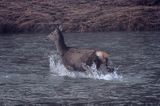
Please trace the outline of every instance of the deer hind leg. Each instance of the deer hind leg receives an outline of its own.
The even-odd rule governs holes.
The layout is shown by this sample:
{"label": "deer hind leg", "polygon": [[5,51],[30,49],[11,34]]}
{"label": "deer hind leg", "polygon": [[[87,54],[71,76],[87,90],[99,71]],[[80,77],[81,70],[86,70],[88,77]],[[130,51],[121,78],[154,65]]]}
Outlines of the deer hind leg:
{"label": "deer hind leg", "polygon": [[107,68],[108,66],[108,58],[109,56],[107,55],[109,54],[103,51],[96,51],[96,53],[97,59],[95,63],[97,64],[97,69],[100,68],[100,67],[102,64],[106,66]]}
{"label": "deer hind leg", "polygon": [[95,65],[96,63],[96,68],[99,69],[102,63],[98,56],[97,56],[94,61]]}
{"label": "deer hind leg", "polygon": [[108,53],[107,53],[103,51],[96,51],[96,55],[100,61],[104,64],[105,62],[105,65],[108,61],[108,57],[109,57]]}

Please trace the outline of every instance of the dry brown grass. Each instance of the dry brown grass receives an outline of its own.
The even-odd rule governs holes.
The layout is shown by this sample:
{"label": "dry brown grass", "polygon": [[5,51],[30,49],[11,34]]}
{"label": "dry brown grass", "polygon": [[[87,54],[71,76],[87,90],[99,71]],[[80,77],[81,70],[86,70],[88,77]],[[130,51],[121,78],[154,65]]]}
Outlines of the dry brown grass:
{"label": "dry brown grass", "polygon": [[155,31],[160,30],[160,4],[159,0],[78,0],[80,1],[72,0],[16,0],[0,0],[0,33],[11,32],[49,32],[53,30],[56,24],[63,24],[64,30],[70,32],[81,32],[102,31],[149,31],[147,30]]}

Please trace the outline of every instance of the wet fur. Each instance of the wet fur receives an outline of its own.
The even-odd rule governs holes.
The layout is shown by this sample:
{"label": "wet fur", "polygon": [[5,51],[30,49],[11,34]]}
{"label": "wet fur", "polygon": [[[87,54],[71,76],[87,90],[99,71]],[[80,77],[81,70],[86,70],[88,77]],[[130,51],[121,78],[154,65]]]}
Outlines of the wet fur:
{"label": "wet fur", "polygon": [[80,71],[86,71],[84,67],[84,65],[86,65],[91,66],[93,63],[93,61],[96,65],[97,69],[99,69],[102,63],[103,64],[107,66],[108,64],[108,55],[107,53],[103,51],[99,51],[90,49],[83,49],[77,48],[67,47],[64,41],[64,39],[60,29],[58,28],[48,36],[53,42],[54,40],[54,42],[56,46],[57,51],[59,54],[65,67],[69,70]]}

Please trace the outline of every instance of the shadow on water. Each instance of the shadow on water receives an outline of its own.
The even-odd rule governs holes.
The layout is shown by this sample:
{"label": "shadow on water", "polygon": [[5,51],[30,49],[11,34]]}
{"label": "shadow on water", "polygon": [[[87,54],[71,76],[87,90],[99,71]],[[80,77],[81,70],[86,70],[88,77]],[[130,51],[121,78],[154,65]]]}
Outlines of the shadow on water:
{"label": "shadow on water", "polygon": [[81,78],[63,77],[55,75],[50,71],[50,67],[49,57],[51,53],[55,50],[53,44],[47,39],[45,34],[12,34],[12,36],[0,36],[0,104],[5,106],[16,105],[26,105],[49,106],[90,106],[98,106],[103,105],[118,106],[132,106],[136,105],[141,106],[147,105],[158,106],[160,99],[160,81],[159,77],[160,73],[160,60],[159,62],[160,54],[160,42],[159,32],[109,32],[107,33],[66,33],[65,37],[67,44],[72,46],[84,48],[97,48],[108,51],[114,64],[118,67],[119,65],[118,75],[122,75],[122,80],[103,80],[91,78]]}

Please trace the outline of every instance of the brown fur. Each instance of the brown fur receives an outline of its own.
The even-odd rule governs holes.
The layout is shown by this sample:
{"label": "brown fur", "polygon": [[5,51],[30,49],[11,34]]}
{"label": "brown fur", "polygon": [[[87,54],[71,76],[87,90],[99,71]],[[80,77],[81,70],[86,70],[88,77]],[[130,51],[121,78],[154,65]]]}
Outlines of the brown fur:
{"label": "brown fur", "polygon": [[56,30],[49,35],[49,37],[53,42],[54,40],[54,42],[56,46],[56,48],[61,57],[63,63],[66,68],[70,70],[79,71],[87,71],[84,68],[83,64],[85,64],[91,66],[93,63],[93,61],[96,65],[98,70],[101,65],[101,64],[105,64],[107,67],[108,63],[108,53],[107,53],[103,51],[98,51],[89,49],[85,49],[75,48],[67,47],[64,41],[63,35],[62,34],[59,28],[56,29]]}

